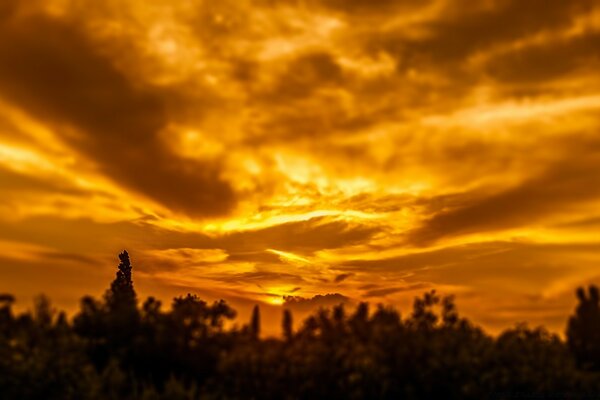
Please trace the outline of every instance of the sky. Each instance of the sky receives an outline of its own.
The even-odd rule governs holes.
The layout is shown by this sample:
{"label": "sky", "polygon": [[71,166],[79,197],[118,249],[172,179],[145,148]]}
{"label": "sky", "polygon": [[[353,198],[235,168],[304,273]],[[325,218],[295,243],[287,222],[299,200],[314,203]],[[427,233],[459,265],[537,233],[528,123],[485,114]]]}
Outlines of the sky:
{"label": "sky", "polygon": [[216,0],[1,0],[0,15],[0,292],[15,293],[19,304],[28,305],[35,294],[46,293],[60,309],[75,310],[82,295],[101,296],[114,276],[118,252],[126,248],[132,257],[135,284],[140,300],[151,294],[164,300],[191,292],[209,300],[226,298],[245,315],[257,303],[275,327],[283,304],[300,312],[341,302],[351,305],[361,301],[397,305],[405,316],[414,297],[430,290],[455,297],[460,312],[492,332],[523,321],[561,332],[574,305],[574,288],[600,281],[600,4],[594,0]]}

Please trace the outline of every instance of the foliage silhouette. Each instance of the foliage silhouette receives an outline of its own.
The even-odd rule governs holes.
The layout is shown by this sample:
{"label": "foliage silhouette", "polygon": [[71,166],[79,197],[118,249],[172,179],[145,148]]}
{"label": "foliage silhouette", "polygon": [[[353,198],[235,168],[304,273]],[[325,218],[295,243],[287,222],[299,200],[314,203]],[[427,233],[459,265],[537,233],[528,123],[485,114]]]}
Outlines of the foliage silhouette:
{"label": "foliage silhouette", "polygon": [[591,370],[600,370],[600,295],[597,287],[591,286],[588,290],[587,297],[583,288],[579,288],[576,293],[579,301],[575,314],[569,320],[567,330],[568,345],[576,360],[579,367]]}
{"label": "foliage silhouette", "polygon": [[13,296],[0,294],[0,399],[301,399],[318,398],[341,399],[504,399],[527,396],[538,398],[597,398],[600,393],[600,302],[598,288],[578,289],[579,304],[568,322],[566,342],[543,329],[519,325],[493,337],[460,316],[451,297],[442,297],[433,291],[415,299],[412,311],[404,318],[393,307],[378,305],[372,312],[366,302],[350,311],[342,305],[319,310],[309,317],[294,332],[292,311],[284,309],[282,321],[282,339],[260,337],[260,310],[255,306],[249,325],[242,328],[225,328],[225,321],[235,319],[236,312],[223,301],[208,304],[192,294],[174,299],[170,310],[163,310],[161,302],[151,297],[138,306],[132,278],[132,269],[128,254],[122,252],[116,277],[102,300],[83,298],[80,310],[71,321],[52,307],[48,299],[41,297],[36,300],[33,311],[17,314],[12,311]]}
{"label": "foliage silhouette", "polygon": [[292,340],[293,334],[293,319],[291,311],[288,309],[284,309],[283,313],[282,324],[282,333],[284,338],[288,341]]}
{"label": "foliage silhouette", "polygon": [[253,338],[255,339],[259,338],[260,334],[261,327],[260,318],[260,310],[258,305],[255,305],[252,312],[250,324],[250,331]]}

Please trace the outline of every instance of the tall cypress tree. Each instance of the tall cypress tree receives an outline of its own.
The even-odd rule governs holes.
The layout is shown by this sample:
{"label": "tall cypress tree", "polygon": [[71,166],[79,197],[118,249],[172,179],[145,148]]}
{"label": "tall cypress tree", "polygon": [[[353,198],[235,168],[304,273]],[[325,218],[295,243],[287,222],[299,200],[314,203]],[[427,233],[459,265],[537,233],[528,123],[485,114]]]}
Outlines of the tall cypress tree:
{"label": "tall cypress tree", "polygon": [[138,331],[140,322],[140,315],[137,307],[136,294],[133,286],[132,275],[132,268],[127,251],[123,251],[119,256],[120,261],[115,278],[105,296],[106,304],[106,318],[108,333],[107,338],[111,348],[121,354],[121,361],[127,363],[130,357],[131,347],[131,343]]}
{"label": "tall cypress tree", "polygon": [[252,316],[251,315],[250,329],[252,337],[257,338],[259,337],[260,333],[260,313],[259,306],[255,305],[253,309]]}
{"label": "tall cypress tree", "polygon": [[293,319],[291,311],[287,309],[286,308],[283,312],[282,326],[283,334],[283,335],[286,340],[291,340],[291,339],[293,335]]}
{"label": "tall cypress tree", "polygon": [[109,312],[122,311],[127,309],[131,310],[136,308],[136,296],[132,279],[132,267],[130,261],[128,252],[125,249],[119,256],[120,262],[116,276],[105,296],[106,302]]}

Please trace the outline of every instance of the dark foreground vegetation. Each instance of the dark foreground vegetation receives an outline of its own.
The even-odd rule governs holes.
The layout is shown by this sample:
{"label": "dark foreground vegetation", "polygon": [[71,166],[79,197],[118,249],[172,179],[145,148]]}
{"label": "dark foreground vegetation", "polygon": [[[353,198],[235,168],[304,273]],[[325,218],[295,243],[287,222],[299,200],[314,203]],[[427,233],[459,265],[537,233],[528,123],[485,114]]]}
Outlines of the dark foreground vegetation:
{"label": "dark foreground vegetation", "polygon": [[249,324],[240,329],[224,329],[224,321],[235,317],[235,311],[222,301],[209,305],[193,295],[174,299],[171,311],[162,311],[160,302],[148,297],[139,308],[133,286],[128,254],[123,252],[116,278],[101,301],[87,297],[82,300],[81,309],[70,322],[62,313],[55,313],[46,299],[39,298],[32,313],[14,315],[11,310],[12,296],[0,296],[0,399],[237,399],[488,399],[539,398],[558,399],[600,399],[600,297],[597,287],[578,291],[579,305],[568,323],[566,342],[540,328],[532,329],[522,326],[509,330],[494,338],[458,315],[451,298],[440,298],[433,292],[416,299],[411,314],[402,319],[395,309],[380,306],[371,311],[365,302],[348,314],[342,306],[317,312],[294,330],[291,312],[283,311],[281,339],[260,339],[260,311],[256,308]]}

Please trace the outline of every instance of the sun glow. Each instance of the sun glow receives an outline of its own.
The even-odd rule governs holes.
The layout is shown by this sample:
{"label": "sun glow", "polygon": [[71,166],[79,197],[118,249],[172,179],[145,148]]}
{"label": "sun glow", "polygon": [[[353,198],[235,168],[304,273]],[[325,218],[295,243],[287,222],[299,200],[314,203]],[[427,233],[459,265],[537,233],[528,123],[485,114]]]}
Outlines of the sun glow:
{"label": "sun glow", "polygon": [[285,299],[282,297],[273,297],[268,300],[268,303],[272,305],[279,306],[283,305],[285,303]]}

